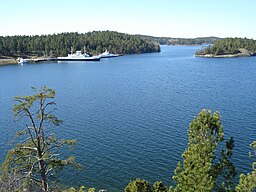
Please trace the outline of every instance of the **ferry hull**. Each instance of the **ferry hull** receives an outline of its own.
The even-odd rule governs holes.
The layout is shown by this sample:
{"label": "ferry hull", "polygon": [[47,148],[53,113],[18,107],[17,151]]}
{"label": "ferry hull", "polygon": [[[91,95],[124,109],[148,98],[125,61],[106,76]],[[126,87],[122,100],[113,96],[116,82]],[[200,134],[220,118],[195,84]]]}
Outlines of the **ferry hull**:
{"label": "ferry hull", "polygon": [[58,58],[57,61],[100,61],[100,58],[81,58],[77,59],[71,58]]}
{"label": "ferry hull", "polygon": [[108,56],[99,56],[102,58],[108,58],[119,57],[121,55],[112,55]]}

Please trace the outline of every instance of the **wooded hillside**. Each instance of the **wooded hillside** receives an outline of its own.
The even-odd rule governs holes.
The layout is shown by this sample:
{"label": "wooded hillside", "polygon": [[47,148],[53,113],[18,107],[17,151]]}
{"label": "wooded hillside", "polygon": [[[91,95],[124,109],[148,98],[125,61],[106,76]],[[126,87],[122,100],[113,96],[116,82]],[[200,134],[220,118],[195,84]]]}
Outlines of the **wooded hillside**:
{"label": "wooded hillside", "polygon": [[98,54],[105,51],[106,48],[110,52],[120,54],[148,53],[153,52],[160,52],[160,47],[158,43],[143,39],[137,36],[121,33],[110,31],[93,31],[95,32],[82,33],[65,33],[49,35],[21,36],[5,36],[7,37],[0,36],[0,56],[39,56],[45,55],[62,56],[66,56],[71,50],[71,46],[75,52],[75,50],[84,50],[91,55]]}
{"label": "wooded hillside", "polygon": [[256,55],[256,40],[244,38],[226,38],[213,42],[215,43],[211,46],[206,47],[196,52],[197,55],[204,55],[208,54],[219,55],[240,54],[242,55],[240,56],[251,56]]}

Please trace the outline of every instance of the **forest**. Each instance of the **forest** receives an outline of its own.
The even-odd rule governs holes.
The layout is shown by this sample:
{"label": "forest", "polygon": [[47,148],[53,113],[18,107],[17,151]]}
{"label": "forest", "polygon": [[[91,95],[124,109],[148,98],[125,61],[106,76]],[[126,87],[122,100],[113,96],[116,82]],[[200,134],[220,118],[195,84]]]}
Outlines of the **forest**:
{"label": "forest", "polygon": [[213,44],[215,41],[221,39],[217,37],[199,37],[197,38],[176,38],[170,39],[167,44],[168,45],[196,45],[209,44]]}
{"label": "forest", "polygon": [[140,37],[145,40],[155,41],[161,45],[196,45],[209,44],[213,44],[215,41],[220,39],[221,38],[215,37],[207,37],[189,38],[181,38],[163,37],[157,37],[141,35],[137,35]]}
{"label": "forest", "polygon": [[20,36],[0,36],[0,57],[8,56],[12,57],[16,57],[20,56],[24,57],[41,56],[50,56],[54,57],[61,56],[65,56],[72,50],[84,50],[91,55],[95,55],[104,52],[106,49],[110,52],[118,54],[129,54],[142,53],[159,52],[160,48],[159,43],[144,39],[137,36],[120,33],[112,31],[92,31],[94,32],[82,33],[65,33],[48,35]]}
{"label": "forest", "polygon": [[247,55],[245,56],[255,56],[256,54],[256,40],[245,38],[225,38],[214,42],[214,44],[203,48],[202,49],[197,51],[196,54],[197,55],[204,55],[208,54],[219,55],[238,54],[241,54],[241,52],[247,52]]}

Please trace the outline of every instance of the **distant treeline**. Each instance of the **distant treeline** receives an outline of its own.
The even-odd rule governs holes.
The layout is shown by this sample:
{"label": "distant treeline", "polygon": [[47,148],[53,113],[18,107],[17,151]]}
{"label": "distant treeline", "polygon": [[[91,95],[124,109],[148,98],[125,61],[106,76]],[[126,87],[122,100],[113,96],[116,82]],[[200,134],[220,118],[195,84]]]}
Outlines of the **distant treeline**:
{"label": "distant treeline", "polygon": [[212,44],[217,40],[221,39],[217,37],[208,37],[190,38],[180,38],[162,37],[156,37],[150,36],[136,35],[139,37],[143,38],[144,40],[148,40],[157,42],[162,45],[197,45],[208,44]]}
{"label": "distant treeline", "polygon": [[130,35],[111,31],[93,31],[95,32],[82,33],[65,33],[49,35],[21,36],[0,36],[0,56],[17,56],[21,55],[26,56],[40,56],[44,55],[61,56],[66,56],[71,50],[71,46],[75,52],[75,50],[86,50],[87,53],[92,54],[98,54],[104,52],[106,49],[110,52],[120,54],[148,53],[153,52],[159,52],[160,48],[159,44],[150,40],[143,39],[140,37],[134,35]]}
{"label": "distant treeline", "polygon": [[256,40],[244,38],[226,38],[213,42],[215,43],[211,46],[208,46],[196,52],[197,55],[205,55],[207,54],[220,55],[237,54],[241,53],[241,49],[246,49],[249,53],[249,55],[256,55]]}

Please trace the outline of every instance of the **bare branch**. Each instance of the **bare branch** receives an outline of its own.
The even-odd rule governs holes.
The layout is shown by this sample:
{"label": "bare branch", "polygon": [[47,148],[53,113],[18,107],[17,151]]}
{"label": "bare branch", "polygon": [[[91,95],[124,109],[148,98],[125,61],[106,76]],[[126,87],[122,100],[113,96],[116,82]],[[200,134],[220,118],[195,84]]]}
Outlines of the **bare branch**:
{"label": "bare branch", "polygon": [[55,145],[53,145],[44,151],[43,154],[44,154],[49,151],[51,151],[51,150],[56,148],[60,148],[66,144],[67,143],[63,142]]}
{"label": "bare branch", "polygon": [[56,104],[53,100],[52,102],[49,102],[44,106],[43,110],[44,110],[50,105],[55,105]]}
{"label": "bare branch", "polygon": [[36,134],[37,132],[36,128],[36,124],[35,123],[32,115],[28,109],[23,109],[27,112],[29,119],[30,117],[31,123],[32,121],[32,125],[34,129],[34,133]]}
{"label": "bare branch", "polygon": [[36,158],[32,155],[23,155],[25,156],[20,156],[14,159],[14,163],[15,162],[21,159],[26,159],[30,157],[32,158]]}
{"label": "bare branch", "polygon": [[27,149],[37,151],[37,148],[35,148],[23,146],[24,147],[19,147],[19,149]]}
{"label": "bare branch", "polygon": [[28,131],[31,139],[35,147],[37,146],[35,142],[32,134],[30,129],[32,128],[27,125],[26,126]]}
{"label": "bare branch", "polygon": [[50,168],[46,170],[46,175],[48,175],[48,173],[53,169],[51,168]]}

